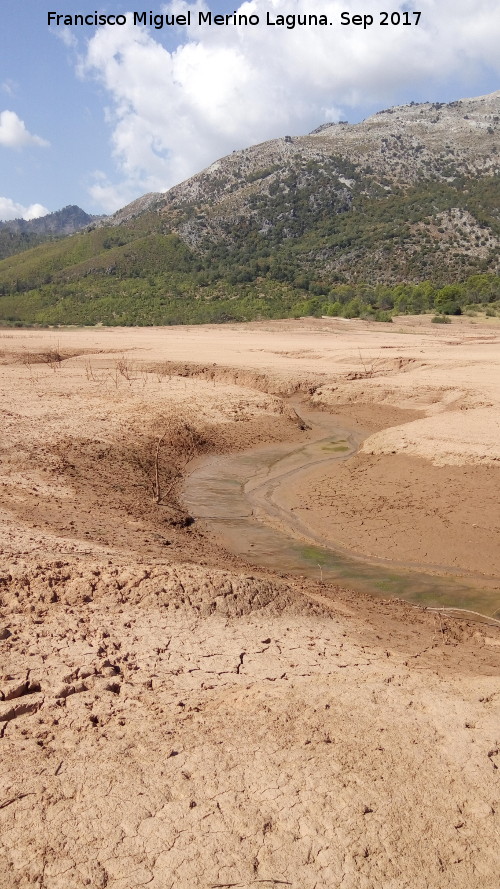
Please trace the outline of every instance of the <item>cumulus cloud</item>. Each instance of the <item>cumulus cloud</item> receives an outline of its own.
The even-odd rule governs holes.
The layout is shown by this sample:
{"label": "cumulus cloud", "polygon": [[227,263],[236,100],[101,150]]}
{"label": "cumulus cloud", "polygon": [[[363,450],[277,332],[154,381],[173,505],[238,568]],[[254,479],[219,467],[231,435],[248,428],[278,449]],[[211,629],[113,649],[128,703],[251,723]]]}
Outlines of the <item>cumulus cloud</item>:
{"label": "cumulus cloud", "polygon": [[25,208],[22,218],[27,221],[39,218],[47,215],[51,212],[48,209],[39,203],[34,203]]}
{"label": "cumulus cloud", "polygon": [[0,112],[0,146],[12,148],[20,148],[29,145],[35,145],[45,147],[50,143],[36,135],[31,134],[27,129],[23,120],[21,120],[15,112],[8,110]]}
{"label": "cumulus cloud", "polygon": [[28,206],[23,205],[5,197],[0,197],[0,220],[6,221],[16,219],[32,220],[47,215],[50,211],[45,207],[39,203],[34,203]]}
{"label": "cumulus cloud", "polygon": [[[354,0],[328,0],[320,6],[333,26],[290,28],[266,25],[267,9],[275,21],[277,16],[303,13],[302,0],[248,0],[237,9],[237,13],[260,16],[259,26],[186,26],[178,47],[169,52],[160,41],[157,30],[132,25],[132,12],[125,27],[99,28],[89,42],[79,72],[96,77],[110,96],[107,118],[112,128],[112,146],[120,180],[114,183],[102,178],[91,188],[94,199],[108,211],[146,191],[167,189],[229,151],[277,136],[306,132],[323,122],[351,116],[360,108],[420,98],[423,91],[435,92],[437,84],[461,82],[465,89],[485,68],[500,73],[500,21],[495,0],[420,0],[421,20],[418,26],[381,27],[379,23],[380,0],[365,0],[362,12],[374,15],[375,26],[366,29],[340,26],[341,11],[360,12]],[[192,5],[176,0],[161,11],[178,14],[191,10],[195,22],[204,0]],[[391,10],[408,10],[408,3],[392,2]]]}

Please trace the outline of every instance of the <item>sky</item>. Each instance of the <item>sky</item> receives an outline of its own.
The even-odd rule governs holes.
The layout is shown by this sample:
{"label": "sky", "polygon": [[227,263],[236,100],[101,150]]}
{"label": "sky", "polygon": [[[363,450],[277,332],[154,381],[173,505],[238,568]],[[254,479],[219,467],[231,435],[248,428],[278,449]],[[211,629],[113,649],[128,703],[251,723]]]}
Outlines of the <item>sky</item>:
{"label": "sky", "polygon": [[[111,213],[149,191],[164,191],[232,151],[276,137],[305,134],[326,121],[346,120],[355,123],[381,109],[413,101],[450,101],[500,90],[500,6],[498,0],[417,0],[413,3],[381,0],[252,0],[238,6],[221,0],[134,5],[134,0],[73,0],[72,4],[55,0],[0,0],[0,219],[35,218],[73,203],[94,214]],[[124,16],[126,24],[48,25],[48,14]],[[134,22],[134,13],[160,16],[192,16],[189,27],[180,23],[159,28]],[[254,24],[199,24],[199,13],[251,16]],[[279,25],[279,16],[325,15],[327,24]],[[394,24],[381,25],[383,11],[393,14]]]}

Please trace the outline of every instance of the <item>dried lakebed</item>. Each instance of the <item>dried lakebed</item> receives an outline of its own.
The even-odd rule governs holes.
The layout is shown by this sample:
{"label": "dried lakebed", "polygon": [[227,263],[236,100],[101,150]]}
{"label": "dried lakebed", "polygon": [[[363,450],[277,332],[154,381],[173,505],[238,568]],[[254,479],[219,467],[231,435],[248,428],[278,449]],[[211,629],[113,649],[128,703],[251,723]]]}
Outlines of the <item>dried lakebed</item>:
{"label": "dried lakebed", "polygon": [[417,605],[448,610],[472,618],[498,621],[500,614],[500,591],[498,578],[455,577],[445,565],[432,565],[432,574],[416,565],[363,557],[334,542],[327,526],[321,535],[296,516],[283,502],[282,496],[288,487],[320,465],[324,465],[326,471],[333,462],[344,461],[355,454],[364,437],[361,433],[347,430],[328,414],[309,410],[300,405],[298,411],[312,429],[307,443],[289,443],[259,447],[233,455],[213,456],[202,459],[184,482],[183,502],[196,519],[202,521],[207,529],[225,549],[254,565],[311,577],[384,598],[400,598]]}

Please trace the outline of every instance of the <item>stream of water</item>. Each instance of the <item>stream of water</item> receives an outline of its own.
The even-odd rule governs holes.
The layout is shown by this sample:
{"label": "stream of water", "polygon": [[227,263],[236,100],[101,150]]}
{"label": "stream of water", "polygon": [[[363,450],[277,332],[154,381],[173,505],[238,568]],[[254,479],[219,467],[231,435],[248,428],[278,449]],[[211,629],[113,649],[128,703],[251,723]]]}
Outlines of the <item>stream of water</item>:
{"label": "stream of water", "polygon": [[279,493],[293,480],[313,467],[324,464],[326,472],[330,463],[345,460],[356,452],[364,436],[340,427],[332,416],[299,406],[300,414],[312,428],[307,443],[289,443],[260,446],[238,454],[206,457],[186,479],[183,495],[184,505],[196,519],[203,520],[206,526],[226,549],[253,564],[293,574],[304,575],[385,598],[398,597],[415,604],[446,609],[470,617],[499,620],[500,616],[500,578],[451,577],[445,566],[431,566],[439,573],[431,574],[414,566],[365,559],[340,547],[329,544],[327,533],[323,538],[304,525],[280,503]]}

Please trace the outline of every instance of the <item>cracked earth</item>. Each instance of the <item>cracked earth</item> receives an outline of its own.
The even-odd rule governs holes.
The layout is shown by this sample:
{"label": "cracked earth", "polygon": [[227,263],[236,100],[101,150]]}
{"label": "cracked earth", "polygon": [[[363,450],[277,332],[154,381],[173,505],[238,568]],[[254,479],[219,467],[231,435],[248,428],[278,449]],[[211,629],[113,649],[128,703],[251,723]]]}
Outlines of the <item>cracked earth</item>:
{"label": "cracked earth", "polygon": [[[147,358],[157,369],[141,370],[132,346],[135,332],[85,332],[61,336],[59,346],[74,351],[55,368],[17,356],[42,353],[50,334],[42,331],[5,341],[1,378],[2,410],[0,632],[0,889],[136,889],[213,889],[288,886],[307,889],[497,889],[500,870],[499,780],[500,754],[500,632],[496,625],[455,620],[396,601],[377,600],[314,580],[258,570],[226,554],[172,502],[155,503],[150,450],[168,425],[172,441],[193,442],[180,434],[187,423],[195,424],[201,450],[216,452],[303,435],[277,392],[294,374],[311,383],[310,349],[320,367],[326,332],[283,327],[262,332],[281,354],[287,334],[304,358],[277,357],[272,395],[251,377],[239,381],[191,379],[157,370],[161,350],[152,334]],[[161,471],[164,490],[172,490],[185,462],[172,445]],[[124,351],[130,357],[125,376],[116,364]],[[213,348],[231,347],[230,329]],[[106,338],[125,337],[115,354]],[[390,406],[401,424],[401,403]],[[406,333],[399,348],[411,350]]]}

